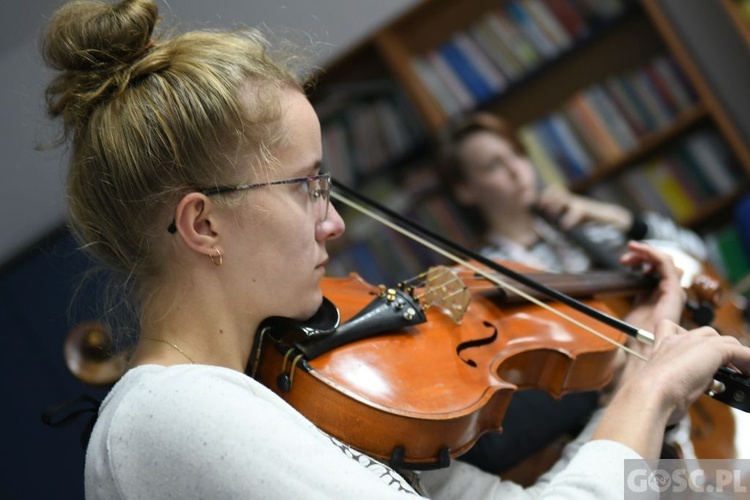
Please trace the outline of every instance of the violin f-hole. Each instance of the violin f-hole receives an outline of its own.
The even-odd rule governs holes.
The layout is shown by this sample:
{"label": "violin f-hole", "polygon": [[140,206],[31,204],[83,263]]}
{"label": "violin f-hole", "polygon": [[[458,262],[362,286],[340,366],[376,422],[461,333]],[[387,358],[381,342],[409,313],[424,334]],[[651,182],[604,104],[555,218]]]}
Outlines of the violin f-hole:
{"label": "violin f-hole", "polygon": [[456,349],[456,352],[458,356],[463,362],[472,367],[477,367],[477,363],[471,359],[462,357],[462,352],[471,348],[482,347],[493,343],[498,337],[498,330],[493,324],[483,320],[482,324],[493,331],[489,336],[460,343]]}

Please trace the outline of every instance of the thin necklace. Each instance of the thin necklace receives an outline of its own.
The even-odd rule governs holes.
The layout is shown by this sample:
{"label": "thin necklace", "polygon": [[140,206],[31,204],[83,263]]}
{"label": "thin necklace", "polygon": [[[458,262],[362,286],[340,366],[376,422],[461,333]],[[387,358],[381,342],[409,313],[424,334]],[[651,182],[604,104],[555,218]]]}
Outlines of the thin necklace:
{"label": "thin necklace", "polygon": [[170,346],[176,350],[186,358],[190,361],[191,364],[195,364],[194,360],[181,349],[176,345],[172,343],[162,339],[150,337],[142,336],[140,338],[144,340],[148,340],[156,342],[160,342],[166,344]]}

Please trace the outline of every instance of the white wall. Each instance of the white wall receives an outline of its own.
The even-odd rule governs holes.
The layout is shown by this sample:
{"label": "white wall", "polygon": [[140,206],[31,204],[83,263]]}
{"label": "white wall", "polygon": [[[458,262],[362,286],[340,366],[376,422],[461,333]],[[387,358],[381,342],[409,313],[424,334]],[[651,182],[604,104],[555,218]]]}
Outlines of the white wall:
{"label": "white wall", "polygon": [[[65,161],[62,148],[44,152],[35,151],[35,146],[52,137],[56,129],[44,118],[42,93],[49,76],[38,55],[37,38],[45,20],[62,1],[44,0],[3,0],[0,21],[0,176],[0,266],[64,221],[64,196],[62,191]],[[282,2],[267,0],[248,1],[238,0],[157,0],[166,23],[178,22],[182,27],[253,25],[263,23],[270,27],[286,27],[304,31],[317,40],[331,44],[330,51],[321,56],[323,62],[360,40],[394,16],[415,4],[417,0],[388,0],[366,1],[338,0],[289,0]]]}

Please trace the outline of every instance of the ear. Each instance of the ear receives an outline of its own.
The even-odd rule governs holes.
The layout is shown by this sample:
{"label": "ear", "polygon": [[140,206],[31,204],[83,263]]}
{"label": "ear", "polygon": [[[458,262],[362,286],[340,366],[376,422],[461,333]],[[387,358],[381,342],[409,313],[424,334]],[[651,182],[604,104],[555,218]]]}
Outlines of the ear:
{"label": "ear", "polygon": [[179,235],[188,246],[195,251],[208,256],[215,254],[218,241],[218,218],[215,206],[203,193],[191,192],[184,196],[177,205],[175,216],[175,224]]}

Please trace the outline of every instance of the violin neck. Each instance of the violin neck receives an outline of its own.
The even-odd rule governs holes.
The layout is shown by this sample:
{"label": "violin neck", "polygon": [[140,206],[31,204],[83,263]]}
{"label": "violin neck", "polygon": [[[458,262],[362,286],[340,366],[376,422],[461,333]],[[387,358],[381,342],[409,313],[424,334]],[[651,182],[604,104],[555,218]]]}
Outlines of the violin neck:
{"label": "violin neck", "polygon": [[[535,280],[570,296],[578,298],[598,296],[632,296],[639,292],[654,286],[654,280],[649,277],[616,271],[602,270],[604,271],[594,271],[581,274],[550,273],[542,272],[532,274]],[[518,303],[526,301],[523,297],[516,293],[505,289],[498,288],[489,293],[493,295],[500,294],[500,300],[509,303]],[[546,298],[543,294],[522,284],[513,282],[512,284],[523,292],[540,299]]]}

